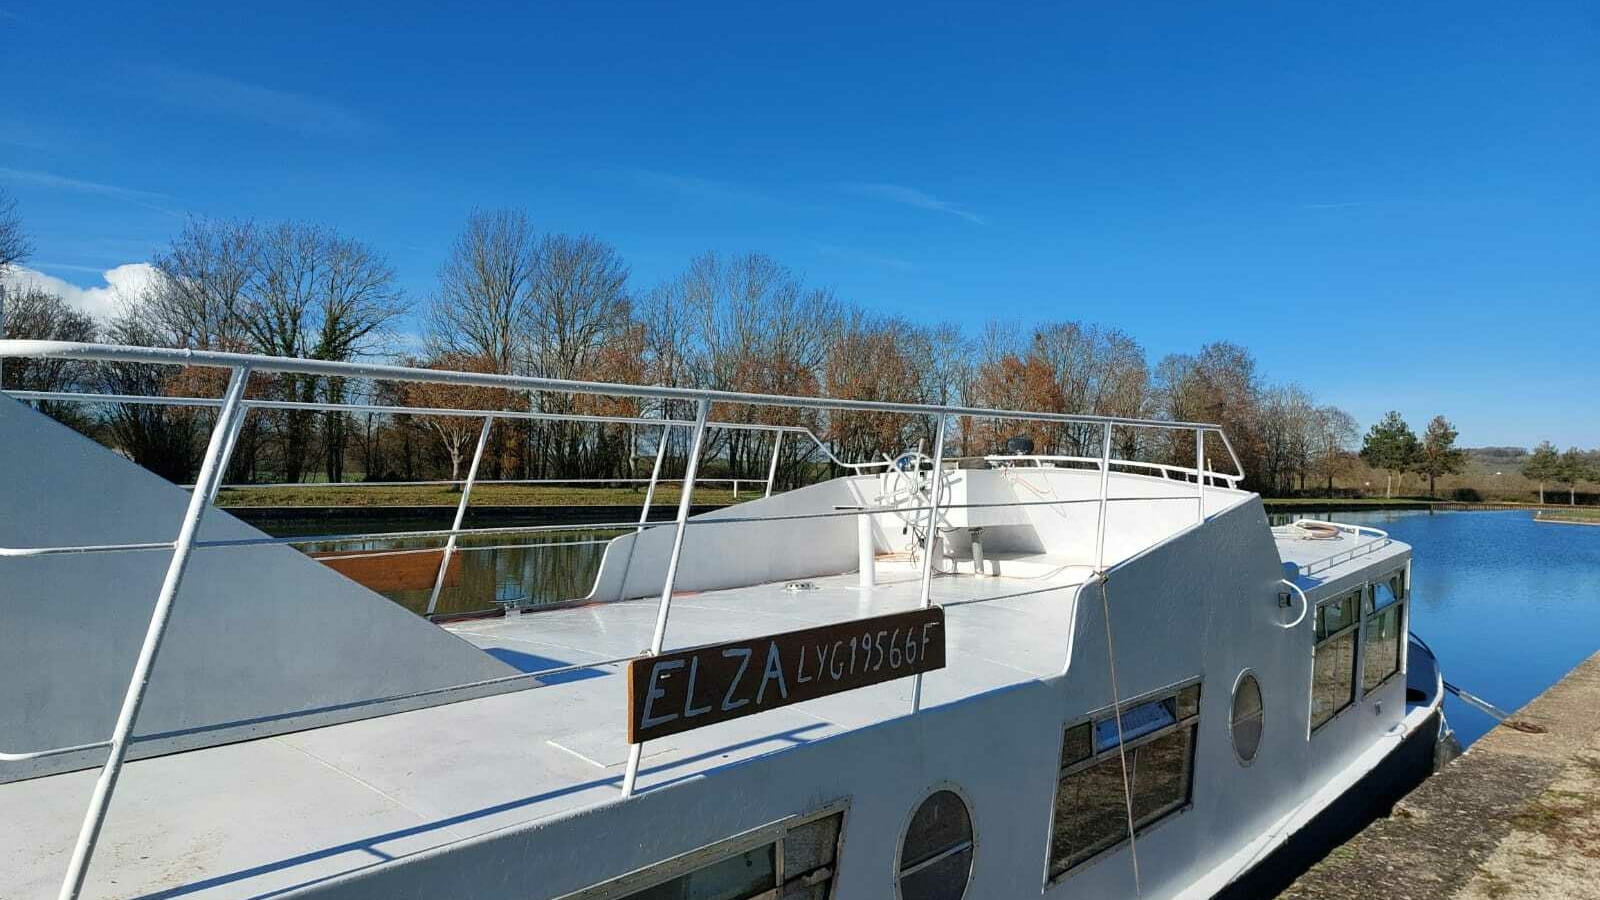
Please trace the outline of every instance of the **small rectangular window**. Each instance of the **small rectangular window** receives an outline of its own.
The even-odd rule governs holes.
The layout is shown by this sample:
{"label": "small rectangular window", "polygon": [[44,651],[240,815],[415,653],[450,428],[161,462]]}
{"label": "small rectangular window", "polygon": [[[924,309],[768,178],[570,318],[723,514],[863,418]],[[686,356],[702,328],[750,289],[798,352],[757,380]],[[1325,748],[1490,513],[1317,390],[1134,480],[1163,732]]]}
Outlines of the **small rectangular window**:
{"label": "small rectangular window", "polygon": [[775,845],[770,844],[723,860],[628,896],[626,900],[744,900],[758,896],[772,888],[776,878]]}
{"label": "small rectangular window", "polygon": [[1363,695],[1373,691],[1401,669],[1404,638],[1402,631],[1404,623],[1404,602],[1395,589],[1403,584],[1403,570],[1373,585],[1364,608],[1362,688]]}
{"label": "small rectangular window", "polygon": [[830,899],[844,815],[843,809],[798,820],[797,824],[779,823],[713,847],[703,848],[679,858],[573,894],[563,900],[771,900],[826,900]]}
{"label": "small rectangular window", "polygon": [[[1065,729],[1061,771],[1056,788],[1048,875],[1052,880],[1128,839],[1128,808],[1115,714],[1107,713]],[[1195,734],[1198,726],[1199,683],[1168,694],[1122,708],[1122,736],[1136,832],[1187,806],[1192,796]]]}
{"label": "small rectangular window", "polygon": [[1357,604],[1361,591],[1354,591],[1339,597],[1324,601],[1318,606],[1316,625],[1316,640],[1321,641],[1332,635],[1356,624]]}
{"label": "small rectangular window", "polygon": [[1358,610],[1364,591],[1358,590],[1322,602],[1317,607],[1316,630],[1312,680],[1311,725],[1313,730],[1324,724],[1353,703],[1355,698],[1355,667],[1358,644]]}

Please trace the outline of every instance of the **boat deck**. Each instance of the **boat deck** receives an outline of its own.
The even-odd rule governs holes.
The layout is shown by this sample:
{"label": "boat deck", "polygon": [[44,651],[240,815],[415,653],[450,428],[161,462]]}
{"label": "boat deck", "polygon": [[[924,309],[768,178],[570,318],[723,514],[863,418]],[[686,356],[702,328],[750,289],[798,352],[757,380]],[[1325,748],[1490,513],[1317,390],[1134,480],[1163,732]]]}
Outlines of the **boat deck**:
{"label": "boat deck", "polygon": [[[496,829],[619,798],[627,754],[625,666],[614,662],[648,647],[659,603],[649,599],[564,608],[454,625],[449,630],[526,672],[553,672],[538,688],[130,763],[125,767],[86,886],[85,898],[261,897]],[[924,677],[924,706],[937,705],[1063,670],[1075,591],[1092,570],[1040,557],[1030,561],[1030,577],[939,576],[933,598],[946,607],[947,667]],[[858,589],[854,573],[810,579],[815,590],[789,591],[775,584],[676,596],[672,604],[667,647],[682,647],[908,610],[919,602],[919,574],[905,563],[880,563],[877,588]],[[912,680],[902,679],[647,743],[638,785],[647,790],[733,762],[908,714]],[[0,786],[0,815],[8,837],[0,846],[0,898],[54,897],[97,772],[91,769]]]}

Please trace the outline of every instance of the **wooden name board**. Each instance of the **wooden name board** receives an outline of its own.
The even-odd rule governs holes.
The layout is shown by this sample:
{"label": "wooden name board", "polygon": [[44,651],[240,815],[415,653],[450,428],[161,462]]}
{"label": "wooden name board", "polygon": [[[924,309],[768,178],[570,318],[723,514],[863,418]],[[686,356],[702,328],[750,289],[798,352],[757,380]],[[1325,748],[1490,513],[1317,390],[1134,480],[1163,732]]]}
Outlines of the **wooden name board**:
{"label": "wooden name board", "polygon": [[629,743],[638,743],[829,695],[945,667],[944,613],[941,607],[928,608],[639,658],[629,661]]}

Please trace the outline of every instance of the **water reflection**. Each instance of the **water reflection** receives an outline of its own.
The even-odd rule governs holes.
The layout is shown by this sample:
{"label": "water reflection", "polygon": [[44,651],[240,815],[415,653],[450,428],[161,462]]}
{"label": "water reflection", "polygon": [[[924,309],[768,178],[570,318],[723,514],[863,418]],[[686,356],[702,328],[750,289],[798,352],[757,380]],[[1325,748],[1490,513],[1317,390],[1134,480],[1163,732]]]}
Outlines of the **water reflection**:
{"label": "water reflection", "polygon": [[[622,531],[573,530],[522,534],[471,536],[461,539],[457,548],[461,563],[458,581],[441,592],[436,611],[445,614],[491,610],[503,606],[531,606],[585,597],[591,589],[608,541]],[[441,539],[413,539],[307,544],[300,547],[307,552],[336,551],[342,553],[442,547]],[[418,613],[426,611],[432,584],[414,589],[384,592],[385,596]],[[372,533],[418,526],[368,521],[362,523],[361,532]]]}

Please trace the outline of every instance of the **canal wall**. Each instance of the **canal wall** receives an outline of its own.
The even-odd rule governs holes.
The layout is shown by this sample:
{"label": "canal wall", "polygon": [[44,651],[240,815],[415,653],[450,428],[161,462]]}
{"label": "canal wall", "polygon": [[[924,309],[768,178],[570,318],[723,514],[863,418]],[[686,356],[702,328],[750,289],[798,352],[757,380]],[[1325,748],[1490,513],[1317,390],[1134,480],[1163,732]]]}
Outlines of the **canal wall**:
{"label": "canal wall", "polygon": [[1376,897],[1410,900],[1487,900],[1509,898],[1600,900],[1600,714],[1600,656],[1598,652],[1513,716],[1512,721],[1528,728],[1497,727],[1398,804],[1390,816],[1375,822],[1322,860],[1280,895],[1280,900],[1371,900]]}

